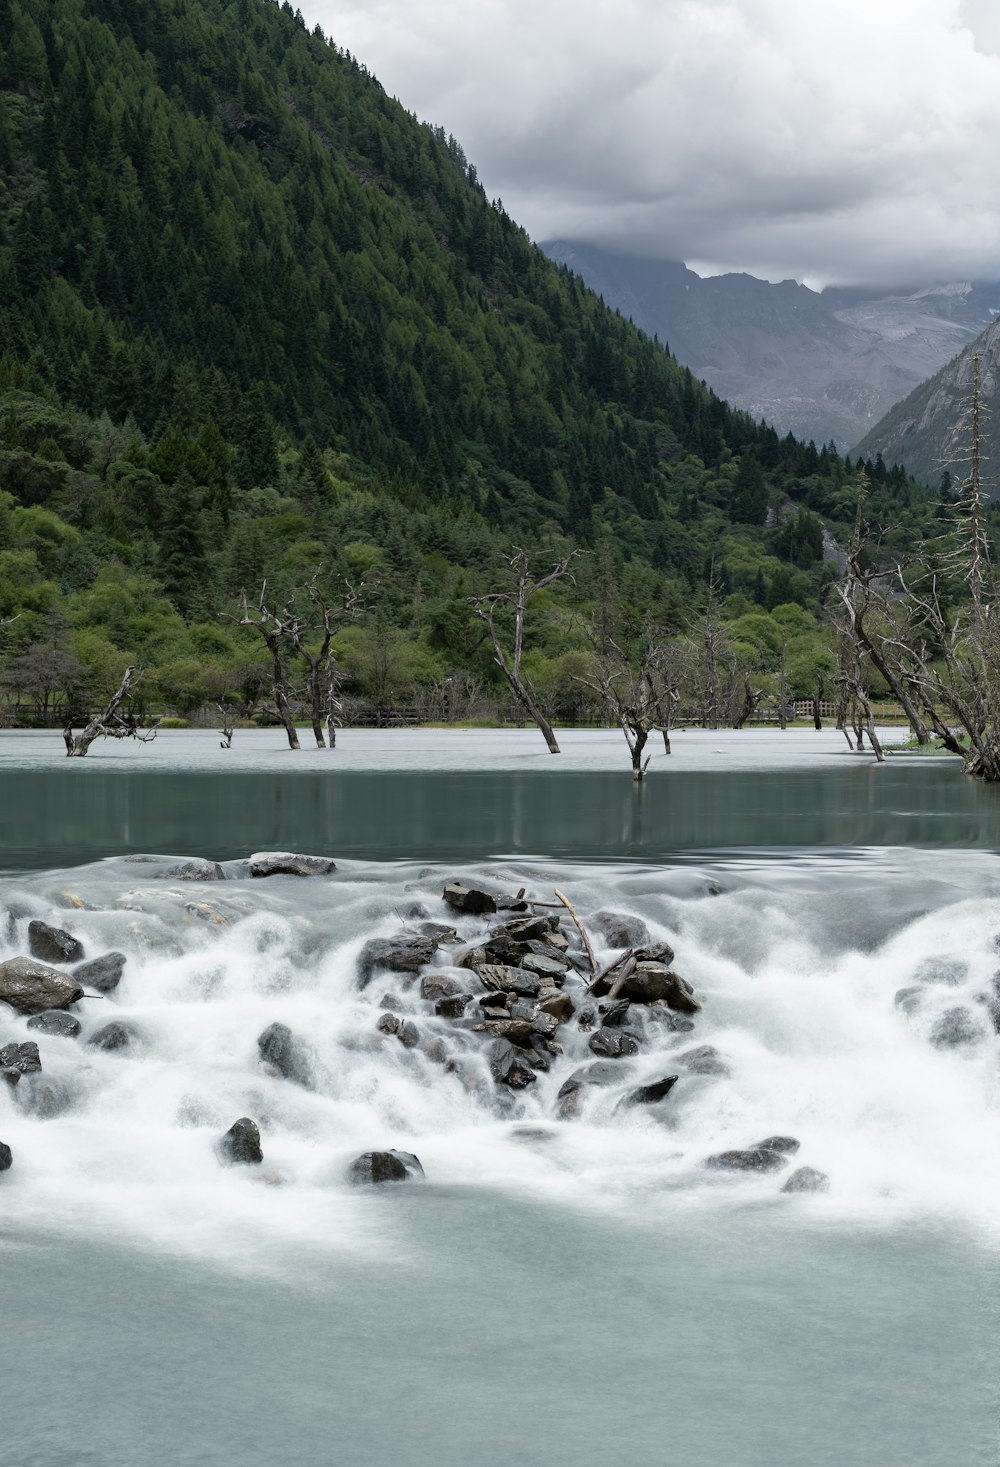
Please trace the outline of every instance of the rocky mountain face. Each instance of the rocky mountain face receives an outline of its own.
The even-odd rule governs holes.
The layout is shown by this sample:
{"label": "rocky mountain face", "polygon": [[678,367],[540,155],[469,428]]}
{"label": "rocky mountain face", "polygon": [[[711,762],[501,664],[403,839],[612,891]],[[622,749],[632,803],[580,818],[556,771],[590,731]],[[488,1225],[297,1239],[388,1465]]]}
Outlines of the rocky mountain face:
{"label": "rocky mountain face", "polygon": [[869,456],[881,451],[886,462],[903,462],[910,472],[929,483],[936,482],[947,468],[956,482],[967,472],[964,462],[968,444],[974,357],[980,356],[980,392],[984,410],[981,421],[984,487],[997,498],[997,466],[1000,462],[1000,418],[995,409],[1000,387],[1000,323],[999,319],[929,380],[922,384],[891,410],[858,445]]}
{"label": "rocky mountain face", "polygon": [[852,449],[893,406],[954,357],[988,325],[1000,307],[1000,285],[963,283],[892,295],[835,288],[818,293],[791,281],[772,284],[741,273],[703,279],[680,263],[635,259],[585,244],[556,241],[542,246],[550,256],[573,269],[614,308],[668,344],[678,359],[729,402],[802,439],[821,443],[833,441],[841,451]]}

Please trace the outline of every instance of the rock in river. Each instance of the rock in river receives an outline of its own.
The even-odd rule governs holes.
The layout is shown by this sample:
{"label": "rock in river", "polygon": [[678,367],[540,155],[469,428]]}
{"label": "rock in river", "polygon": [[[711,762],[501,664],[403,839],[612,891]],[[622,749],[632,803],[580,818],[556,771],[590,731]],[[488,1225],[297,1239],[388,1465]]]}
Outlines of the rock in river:
{"label": "rock in river", "polygon": [[15,1082],[20,1076],[41,1071],[41,1062],[37,1042],[12,1042],[0,1048],[0,1072]]}
{"label": "rock in river", "polygon": [[217,1149],[221,1160],[227,1164],[253,1165],[262,1163],[263,1157],[258,1126],[251,1118],[244,1117],[237,1120],[227,1132],[222,1136],[217,1144]]}
{"label": "rock in river", "polygon": [[7,1144],[0,1142],[0,1172],[8,1170],[12,1165],[12,1153],[11,1148]]}
{"label": "rock in river", "polygon": [[468,886],[459,881],[453,881],[446,884],[442,893],[444,901],[459,911],[474,915],[496,912],[497,908],[495,898],[488,893]]}
{"label": "rock in river", "polygon": [[430,961],[437,947],[437,940],[431,936],[401,934],[391,938],[375,938],[368,941],[360,953],[358,963],[358,983],[362,989],[367,986],[376,970],[385,969],[398,972],[416,974],[424,964]]}
{"label": "rock in river", "polygon": [[39,920],[31,920],[28,927],[28,942],[31,955],[46,963],[76,963],[84,958],[84,949],[81,943],[69,933],[62,929],[55,928]]}
{"label": "rock in river", "polygon": [[122,1021],[112,1021],[94,1032],[87,1041],[88,1046],[110,1052],[130,1049],[141,1036],[135,1027]]}
{"label": "rock in river", "polygon": [[276,852],[255,853],[250,857],[249,868],[251,877],[260,878],[284,874],[304,877],[330,874],[336,870],[335,862],[329,858],[312,855]]}
{"label": "rock in river", "polygon": [[505,1084],[515,1089],[524,1088],[534,1083],[536,1079],[535,1071],[518,1049],[506,1039],[498,1037],[490,1047],[487,1057],[491,1072],[496,1082]]}
{"label": "rock in river", "polygon": [[827,1174],[810,1167],[800,1167],[787,1180],[781,1189],[782,1193],[811,1193],[828,1191],[830,1186],[830,1180]]}
{"label": "rock in river", "polygon": [[26,1027],[44,1034],[69,1038],[75,1038],[80,1034],[81,1025],[79,1020],[65,1011],[52,1010],[28,1018]]}
{"label": "rock in river", "polygon": [[638,917],[605,910],[593,914],[590,920],[609,948],[636,948],[649,940],[648,930],[644,922]]}
{"label": "rock in river", "polygon": [[678,1080],[678,1075],[671,1075],[635,1088],[627,1092],[620,1103],[622,1107],[656,1104],[667,1096]]}
{"label": "rock in river", "polygon": [[85,962],[73,969],[73,976],[78,982],[99,992],[105,994],[115,991],[120,983],[126,961],[126,955],[117,951],[112,951]]}
{"label": "rock in river", "polygon": [[54,1009],[64,1008],[83,996],[83,989],[75,978],[54,969],[32,958],[16,957],[0,964],[0,1000],[8,1004],[22,1014],[31,1015]]}
{"label": "rock in river", "polygon": [[262,1062],[282,1077],[309,1088],[313,1082],[312,1069],[303,1043],[294,1035],[289,1027],[275,1021],[258,1036],[257,1044]]}
{"label": "rock in river", "polygon": [[370,1151],[360,1154],[351,1164],[348,1171],[348,1181],[354,1186],[373,1185],[390,1182],[400,1182],[423,1176],[424,1172],[420,1161],[414,1154],[393,1150],[381,1151]]}
{"label": "rock in river", "polygon": [[732,1150],[707,1157],[704,1163],[707,1167],[720,1170],[767,1171],[776,1170],[787,1164],[786,1154],[799,1150],[799,1142],[793,1137],[773,1136],[744,1150]]}

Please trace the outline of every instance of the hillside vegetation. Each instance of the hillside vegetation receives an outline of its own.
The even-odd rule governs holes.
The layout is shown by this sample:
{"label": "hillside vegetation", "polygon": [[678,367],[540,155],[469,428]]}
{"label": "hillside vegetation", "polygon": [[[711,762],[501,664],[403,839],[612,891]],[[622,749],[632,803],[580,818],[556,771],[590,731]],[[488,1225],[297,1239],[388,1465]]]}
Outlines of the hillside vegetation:
{"label": "hillside vegetation", "polygon": [[[0,654],[9,697],[45,716],[105,689],[129,659],[144,664],[149,695],[179,713],[224,697],[250,703],[263,649],[235,620],[240,589],[283,597],[310,583],[366,582],[366,616],[336,637],[348,689],[376,703],[402,702],[459,677],[491,683],[496,672],[467,598],[494,585],[514,544],[546,557],[582,547],[575,574],[540,601],[530,629],[532,674],[543,688],[568,687],[595,607],[629,633],[647,616],[676,629],[698,621],[711,575],[743,662],[773,670],[783,608],[795,607],[801,635],[818,639],[831,566],[823,560],[823,524],[846,538],[854,511],[853,465],[828,447],[801,444],[729,407],[567,271],[546,258],[482,187],[456,140],[408,115],[350,55],[269,0],[0,0]],[[870,464],[875,510],[901,548],[920,537],[936,510],[933,494],[877,458]]]}

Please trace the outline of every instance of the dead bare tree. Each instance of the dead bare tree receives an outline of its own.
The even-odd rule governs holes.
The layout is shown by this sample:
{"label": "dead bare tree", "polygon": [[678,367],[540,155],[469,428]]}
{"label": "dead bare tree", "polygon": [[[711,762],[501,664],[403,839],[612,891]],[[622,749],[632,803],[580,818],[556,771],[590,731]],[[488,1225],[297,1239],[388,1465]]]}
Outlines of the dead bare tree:
{"label": "dead bare tree", "polygon": [[300,747],[292,707],[292,693],[288,665],[288,649],[295,651],[286,612],[266,606],[266,581],[264,581],[255,611],[250,610],[246,591],[241,592],[241,614],[237,619],[237,624],[254,628],[261,636],[270,655],[272,664],[272,696],[276,712],[285,730],[290,749],[297,751]]}
{"label": "dead bare tree", "polygon": [[332,650],[332,639],[338,623],[355,619],[362,604],[365,587],[363,582],[356,587],[346,580],[341,583],[339,598],[335,601],[326,599],[314,578],[306,590],[317,619],[318,644],[311,644],[310,631],[303,619],[288,608],[281,613],[296,652],[306,664],[306,692],[309,703],[312,729],[318,748],[334,748],[342,709],[339,694],[341,678]]}
{"label": "dead bare tree", "polygon": [[80,734],[74,736],[72,721],[64,728],[63,737],[68,757],[85,757],[94,742],[100,737],[133,738],[141,742],[148,742],[155,738],[155,726],[144,727],[140,717],[133,712],[128,701],[135,683],[141,675],[141,670],[129,665],[125,671],[119,685],[102,711],[93,715]]}
{"label": "dead bare tree", "polygon": [[[574,580],[568,569],[577,552],[573,552],[557,561],[547,573],[533,578],[528,551],[517,548],[509,563],[515,582],[511,589],[470,598],[471,602],[488,629],[496,661],[517,700],[537,725],[545,739],[549,752],[555,754],[560,753],[558,742],[522,667],[525,621],[529,604],[538,592],[564,578]],[[502,628],[497,625],[498,613],[509,608],[514,613],[513,644],[505,648]]]}
{"label": "dead bare tree", "polygon": [[231,749],[233,736],[235,731],[234,724],[236,710],[230,704],[219,704],[218,707],[223,720],[223,727],[220,731],[222,738],[220,748]]}
{"label": "dead bare tree", "polygon": [[633,781],[638,782],[644,778],[651,756],[643,757],[649,735],[662,725],[662,713],[665,702],[669,705],[671,694],[663,685],[658,645],[646,637],[637,658],[632,658],[612,639],[607,640],[605,652],[596,654],[596,669],[593,675],[579,677],[578,681],[591,688],[600,698],[610,714],[622,729],[631,756]]}

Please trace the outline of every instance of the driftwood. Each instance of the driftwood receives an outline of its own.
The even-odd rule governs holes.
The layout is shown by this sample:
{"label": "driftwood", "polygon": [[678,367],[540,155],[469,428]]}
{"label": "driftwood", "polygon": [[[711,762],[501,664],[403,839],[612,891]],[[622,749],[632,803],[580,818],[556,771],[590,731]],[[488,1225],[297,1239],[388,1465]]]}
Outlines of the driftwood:
{"label": "driftwood", "polygon": [[629,954],[609,991],[608,998],[612,1000],[619,997],[628,979],[637,966],[637,960],[634,954]]}
{"label": "driftwood", "polygon": [[118,687],[103,711],[93,716],[79,735],[74,735],[71,721],[62,731],[68,757],[84,757],[93,743],[100,737],[133,738],[142,742],[148,742],[155,738],[155,725],[145,730],[139,718],[130,711],[123,712],[122,708],[141,672],[135,666],[128,666]]}
{"label": "driftwood", "polygon": [[581,937],[588,959],[592,976],[597,973],[597,962],[589,936],[573,904],[565,894],[558,889],[555,889],[555,895],[568,911]]}

